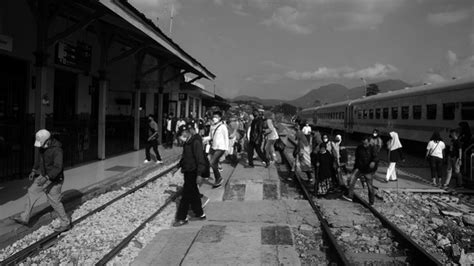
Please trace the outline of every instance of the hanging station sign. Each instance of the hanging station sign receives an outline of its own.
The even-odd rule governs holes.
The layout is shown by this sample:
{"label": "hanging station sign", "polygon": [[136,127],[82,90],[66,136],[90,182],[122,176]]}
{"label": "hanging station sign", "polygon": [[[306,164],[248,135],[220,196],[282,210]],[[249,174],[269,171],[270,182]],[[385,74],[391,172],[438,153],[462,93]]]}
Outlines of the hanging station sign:
{"label": "hanging station sign", "polygon": [[178,95],[178,99],[181,101],[186,101],[187,99],[187,93],[179,93]]}
{"label": "hanging station sign", "polygon": [[74,44],[67,42],[61,41],[56,44],[55,55],[55,60],[56,64],[59,64],[78,69],[86,71],[89,71],[91,66],[91,62],[92,46],[87,44],[83,42],[78,41]]}

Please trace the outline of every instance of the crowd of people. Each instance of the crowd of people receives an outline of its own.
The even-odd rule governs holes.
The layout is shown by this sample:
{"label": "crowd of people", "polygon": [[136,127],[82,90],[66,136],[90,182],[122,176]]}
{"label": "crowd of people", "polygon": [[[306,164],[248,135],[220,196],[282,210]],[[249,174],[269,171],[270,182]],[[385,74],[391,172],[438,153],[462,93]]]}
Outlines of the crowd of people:
{"label": "crowd of people", "polygon": [[[265,168],[279,160],[276,151],[283,152],[284,146],[275,127],[275,118],[273,113],[258,109],[249,114],[228,112],[225,117],[221,111],[210,112],[203,118],[175,118],[172,113],[164,119],[163,130],[163,148],[172,148],[175,143],[183,148],[182,158],[179,165],[184,177],[183,196],[178,209],[175,226],[186,225],[188,209],[191,208],[196,216],[192,219],[206,219],[199,187],[203,179],[210,179],[212,169],[214,180],[213,188],[219,188],[223,183],[221,163],[225,160],[234,165],[246,159],[245,168],[254,168],[254,151]],[[378,167],[380,155],[384,144],[378,130],[374,129],[372,135],[363,136],[362,140],[355,150],[355,162],[352,171],[347,168],[348,154],[341,135],[337,134],[333,138],[312,128],[307,122],[297,124],[295,136],[296,144],[294,151],[295,162],[290,172],[304,172],[308,182],[313,185],[315,195],[319,197],[332,193],[343,193],[342,198],[352,202],[355,184],[359,179],[368,190],[369,203],[373,204],[375,199],[373,180]],[[58,214],[61,224],[54,230],[62,232],[71,228],[71,221],[65,211],[60,199],[64,175],[61,143],[53,137],[49,131],[42,129],[36,133],[35,147],[40,149],[29,178],[34,181],[28,190],[27,200],[25,210],[17,217],[12,218],[18,223],[28,225],[32,208],[39,197],[45,193],[50,204]],[[430,166],[433,184],[447,189],[454,175],[457,187],[462,186],[461,168],[463,161],[463,153],[473,142],[469,125],[465,122],[461,122],[458,129],[449,130],[450,143],[446,145],[438,131],[434,132],[426,148],[426,157]],[[385,174],[385,182],[397,181],[397,163],[404,161],[403,148],[397,132],[391,130],[386,143],[387,157],[389,165]],[[157,163],[161,163],[161,157],[158,150],[159,138],[158,125],[151,114],[148,118],[148,130],[145,154],[147,163],[151,161],[150,149],[154,151]],[[350,174],[346,181],[343,174]]]}

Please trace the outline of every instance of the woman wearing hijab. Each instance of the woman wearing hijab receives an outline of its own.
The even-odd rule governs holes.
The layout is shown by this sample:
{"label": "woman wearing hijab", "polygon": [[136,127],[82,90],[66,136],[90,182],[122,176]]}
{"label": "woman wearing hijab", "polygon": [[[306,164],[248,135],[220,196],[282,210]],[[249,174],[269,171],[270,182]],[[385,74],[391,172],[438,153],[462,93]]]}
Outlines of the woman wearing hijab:
{"label": "woman wearing hijab", "polygon": [[433,185],[441,184],[442,175],[443,157],[443,152],[446,147],[444,142],[443,142],[439,132],[435,131],[432,136],[427,146],[426,156],[425,157],[429,160]]}
{"label": "woman wearing hijab", "polygon": [[402,160],[403,157],[402,152],[402,147],[401,143],[399,139],[398,133],[397,133],[393,131],[391,132],[390,133],[390,139],[387,145],[388,147],[388,152],[389,166],[387,170],[386,177],[386,181],[396,181],[397,179],[396,168],[396,163]]}

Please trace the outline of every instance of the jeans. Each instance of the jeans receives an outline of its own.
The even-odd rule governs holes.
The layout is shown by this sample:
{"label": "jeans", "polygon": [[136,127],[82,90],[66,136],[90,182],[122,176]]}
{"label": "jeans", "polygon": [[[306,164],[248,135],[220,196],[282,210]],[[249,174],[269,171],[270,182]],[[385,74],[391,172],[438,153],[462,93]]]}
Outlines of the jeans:
{"label": "jeans", "polygon": [[32,210],[37,200],[45,193],[47,197],[47,201],[51,206],[57,213],[59,218],[61,221],[61,226],[65,226],[71,223],[70,219],[67,214],[61,201],[61,193],[62,183],[53,183],[49,180],[42,184],[38,184],[39,179],[43,178],[42,176],[38,176],[28,190],[27,199],[24,211],[20,216],[23,221],[28,222],[31,216]]}
{"label": "jeans", "polygon": [[366,182],[368,191],[369,203],[373,205],[375,197],[373,186],[373,174],[371,173],[363,173],[356,169],[354,173],[351,176],[350,182],[349,185],[349,189],[348,194],[349,198],[352,198],[354,193],[354,188],[356,183],[359,178],[361,178],[365,177]]}
{"label": "jeans", "polygon": [[221,176],[218,167],[219,169],[219,160],[225,152],[224,150],[211,150],[210,155],[211,155],[210,164],[211,168],[213,169],[214,177],[216,182],[221,179]]}
{"label": "jeans", "polygon": [[275,156],[275,152],[274,145],[276,141],[277,140],[267,140],[265,144],[265,150],[267,159],[271,160],[269,161],[274,161],[276,160]]}
{"label": "jeans", "polygon": [[435,156],[430,156],[430,160],[431,176],[434,182],[436,179],[440,179],[438,180],[441,181],[442,175],[442,173],[443,159]]}
{"label": "jeans", "polygon": [[462,185],[462,176],[460,173],[461,165],[461,161],[457,159],[459,158],[454,158],[450,157],[449,159],[448,157],[447,171],[447,175],[446,180],[444,184],[446,186],[448,186],[450,182],[452,175],[454,174],[455,178],[456,176],[457,185],[460,186]]}
{"label": "jeans", "polygon": [[185,220],[190,206],[194,213],[198,217],[203,215],[203,210],[201,204],[201,198],[198,186],[196,181],[197,179],[197,172],[184,172],[184,182],[182,196],[178,209],[177,214],[177,220]]}
{"label": "jeans", "polygon": [[145,150],[146,160],[151,161],[150,150],[152,147],[155,154],[155,156],[157,160],[157,161],[161,161],[161,157],[159,152],[158,149],[158,141],[156,140],[151,140],[153,141],[148,141],[146,142],[146,146]]}
{"label": "jeans", "polygon": [[262,145],[260,143],[258,144],[254,142],[250,141],[249,140],[248,147],[248,152],[247,150],[248,156],[248,163],[250,166],[254,166],[253,161],[254,150],[255,150],[260,158],[266,163],[268,163],[268,161],[265,155],[262,151],[260,146]]}

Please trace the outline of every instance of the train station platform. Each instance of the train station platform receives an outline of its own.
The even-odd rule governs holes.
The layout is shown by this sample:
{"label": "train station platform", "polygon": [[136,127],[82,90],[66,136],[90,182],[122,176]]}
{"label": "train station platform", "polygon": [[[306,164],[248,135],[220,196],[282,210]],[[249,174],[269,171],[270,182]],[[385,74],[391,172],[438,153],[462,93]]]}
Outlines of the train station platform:
{"label": "train station platform", "polygon": [[[62,189],[62,200],[65,205],[67,211],[73,209],[77,204],[106,191],[112,190],[136,179],[143,176],[153,174],[170,163],[177,160],[181,153],[181,148],[165,149],[161,145],[159,148],[163,162],[161,165],[154,162],[144,164],[145,150],[135,151],[103,160],[90,163],[77,167],[65,170],[65,180]],[[0,192],[2,196],[0,200],[0,247],[4,245],[10,238],[27,233],[50,221],[53,218],[51,209],[46,201],[46,196],[41,197],[38,201],[33,211],[33,216],[30,221],[31,227],[26,227],[15,223],[9,218],[23,211],[28,189],[32,182],[26,178],[21,180],[17,180],[0,184]]]}
{"label": "train station platform", "polygon": [[223,174],[225,185],[213,190],[211,184],[206,182],[201,186],[200,191],[210,199],[204,210],[207,216],[205,221],[191,221],[186,225],[160,231],[144,248],[135,259],[132,265],[301,265],[300,257],[295,248],[295,238],[293,233],[296,228],[319,228],[319,222],[308,202],[304,200],[296,200],[286,196],[276,167],[271,164],[267,169],[257,162],[255,168],[245,168],[241,162],[235,168],[225,164]]}

